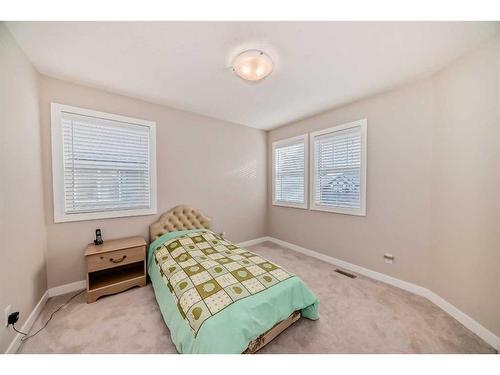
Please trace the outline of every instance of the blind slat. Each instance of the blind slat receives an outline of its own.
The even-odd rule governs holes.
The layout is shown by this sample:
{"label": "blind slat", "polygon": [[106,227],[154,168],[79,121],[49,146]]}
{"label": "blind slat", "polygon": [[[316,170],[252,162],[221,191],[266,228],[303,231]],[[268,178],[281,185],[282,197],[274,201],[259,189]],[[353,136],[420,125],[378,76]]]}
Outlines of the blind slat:
{"label": "blind slat", "polygon": [[66,213],[77,213],[150,208],[150,163],[149,158],[150,142],[149,127],[146,126],[62,112],[63,136],[64,192]]}
{"label": "blind slat", "polygon": [[301,204],[305,203],[305,147],[304,140],[289,144],[283,144],[274,148],[275,173],[274,190],[274,200],[278,202],[297,204]]}
{"label": "blind slat", "polygon": [[361,127],[355,127],[347,130],[335,131],[314,137],[313,143],[314,161],[313,171],[314,197],[314,204],[324,206],[357,209],[361,207]]}

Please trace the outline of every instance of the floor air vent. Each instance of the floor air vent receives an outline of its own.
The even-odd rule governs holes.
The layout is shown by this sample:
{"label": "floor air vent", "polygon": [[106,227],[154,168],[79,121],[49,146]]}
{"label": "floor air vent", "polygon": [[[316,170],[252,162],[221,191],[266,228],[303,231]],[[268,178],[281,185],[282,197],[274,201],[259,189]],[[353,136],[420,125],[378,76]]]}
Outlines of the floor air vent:
{"label": "floor air vent", "polygon": [[335,269],[335,273],[336,272],[343,275],[353,279],[357,277],[356,275],[350,273],[343,270],[337,269]]}

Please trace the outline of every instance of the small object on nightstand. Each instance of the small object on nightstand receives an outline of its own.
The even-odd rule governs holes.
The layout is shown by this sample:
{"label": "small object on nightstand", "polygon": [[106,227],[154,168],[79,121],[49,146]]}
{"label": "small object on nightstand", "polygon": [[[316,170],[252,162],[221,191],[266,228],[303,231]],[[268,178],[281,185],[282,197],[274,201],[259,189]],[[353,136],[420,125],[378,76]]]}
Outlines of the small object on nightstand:
{"label": "small object on nightstand", "polygon": [[142,236],[132,237],[107,241],[101,245],[89,244],[86,249],[84,255],[86,260],[87,270],[87,303],[95,302],[99,297],[124,291],[135,286],[146,286],[146,242]]}
{"label": "small object on nightstand", "polygon": [[102,238],[101,231],[100,229],[96,229],[96,240],[95,238],[94,243],[95,245],[99,245],[103,244],[103,240]]}

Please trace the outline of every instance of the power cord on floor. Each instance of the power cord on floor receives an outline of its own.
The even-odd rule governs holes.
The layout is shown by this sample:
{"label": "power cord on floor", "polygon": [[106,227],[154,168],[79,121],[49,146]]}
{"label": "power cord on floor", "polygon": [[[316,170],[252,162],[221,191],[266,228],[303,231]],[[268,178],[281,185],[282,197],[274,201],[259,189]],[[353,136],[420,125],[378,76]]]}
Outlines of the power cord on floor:
{"label": "power cord on floor", "polygon": [[66,306],[75,298],[84,292],[86,290],[82,290],[71,297],[64,303],[57,308],[57,309],[52,312],[49,318],[41,328],[39,329],[34,333],[30,335],[21,331],[19,331],[15,326],[15,322],[12,326],[15,332],[16,332],[25,336],[21,338],[21,342],[23,342],[35,336],[36,335],[45,328],[52,319],[55,314],[61,309]]}

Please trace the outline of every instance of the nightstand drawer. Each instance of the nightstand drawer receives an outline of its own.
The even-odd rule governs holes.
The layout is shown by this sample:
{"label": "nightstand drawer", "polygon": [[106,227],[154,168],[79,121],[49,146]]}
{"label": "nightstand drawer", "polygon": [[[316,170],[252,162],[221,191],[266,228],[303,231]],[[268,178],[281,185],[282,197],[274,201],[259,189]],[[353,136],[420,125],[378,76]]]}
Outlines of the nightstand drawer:
{"label": "nightstand drawer", "polygon": [[92,255],[87,257],[87,268],[88,272],[91,272],[100,270],[107,269],[132,263],[144,261],[145,255],[145,247],[136,247]]}

